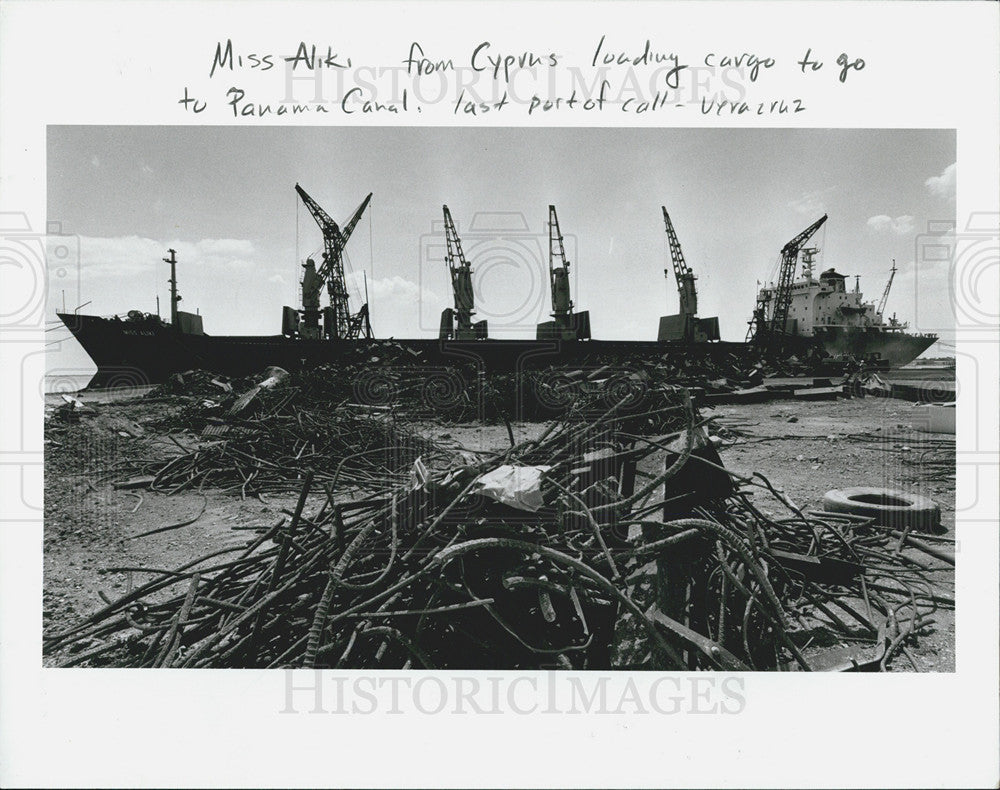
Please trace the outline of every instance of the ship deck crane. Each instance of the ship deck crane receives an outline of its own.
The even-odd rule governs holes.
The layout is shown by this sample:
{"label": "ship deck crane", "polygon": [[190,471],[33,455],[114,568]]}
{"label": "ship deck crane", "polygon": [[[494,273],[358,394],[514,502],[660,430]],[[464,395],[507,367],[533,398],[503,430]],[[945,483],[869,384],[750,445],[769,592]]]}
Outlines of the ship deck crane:
{"label": "ship deck crane", "polygon": [[891,287],[893,283],[894,277],[897,270],[895,264],[895,259],[893,259],[889,277],[877,309],[877,314],[881,316],[884,312]]}
{"label": "ship deck crane", "polygon": [[560,230],[555,205],[550,205],[548,226],[549,234],[549,267],[551,288],[552,314],[559,326],[568,326],[571,319],[574,304],[571,298],[569,279],[569,269],[570,263],[566,257],[563,237]]}
{"label": "ship deck crane", "polygon": [[589,311],[574,313],[569,278],[569,262],[566,257],[564,239],[561,233],[555,206],[549,204],[548,223],[549,249],[549,267],[552,311],[551,315],[554,320],[538,324],[536,338],[541,339],[585,340],[590,338]]}
{"label": "ship deck crane", "polygon": [[[372,197],[370,192],[342,229],[297,183],[295,189],[321,230],[324,246],[321,265],[317,268],[311,258],[307,260],[302,281],[302,326],[298,328],[298,335],[305,338],[356,339],[364,334],[368,339],[372,336],[367,304],[363,305],[356,315],[350,312],[343,262],[344,248]],[[324,311],[324,328],[319,327],[319,293],[325,282],[331,305]]]}
{"label": "ship deck crane", "polygon": [[822,217],[785,244],[781,251],[781,261],[779,269],[778,281],[773,290],[774,307],[769,322],[766,317],[766,308],[773,295],[764,290],[759,296],[748,338],[752,335],[758,341],[766,339],[769,343],[774,343],[787,332],[788,315],[792,299],[792,287],[798,261],[799,254],[809,240],[826,221],[828,217],[825,213]]}
{"label": "ship deck crane", "polygon": [[454,308],[447,308],[442,312],[439,339],[470,340],[485,339],[488,335],[487,320],[473,323],[472,318],[474,314],[474,293],[472,281],[473,270],[465,257],[459,237],[447,205],[443,205],[446,241],[446,262],[450,274],[454,299]]}
{"label": "ship deck crane", "polygon": [[[679,314],[661,317],[658,335],[658,341],[682,340],[686,342],[703,342],[719,339],[718,318],[698,319],[697,292],[695,282],[697,278],[692,269],[687,265],[677,236],[665,206],[661,206],[673,270],[679,294]],[[669,278],[670,270],[665,269],[664,274]]]}

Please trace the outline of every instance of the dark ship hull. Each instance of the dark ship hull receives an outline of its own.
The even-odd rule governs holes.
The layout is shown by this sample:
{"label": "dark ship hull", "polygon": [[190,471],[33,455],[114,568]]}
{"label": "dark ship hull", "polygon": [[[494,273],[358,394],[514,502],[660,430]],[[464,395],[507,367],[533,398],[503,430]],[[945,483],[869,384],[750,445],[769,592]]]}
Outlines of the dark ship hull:
{"label": "dark ship hull", "polygon": [[882,361],[892,367],[902,367],[915,359],[938,339],[935,335],[910,334],[896,330],[888,330],[878,327],[815,327],[814,334],[826,352],[833,356],[852,356],[860,360],[875,355]]}
{"label": "dark ship hull", "polygon": [[368,346],[377,357],[376,349],[391,342],[413,353],[415,362],[437,364],[471,363],[491,372],[508,372],[559,364],[611,364],[633,360],[655,360],[669,354],[690,359],[726,359],[736,355],[741,358],[748,352],[746,344],[725,342],[694,344],[649,341],[553,340],[448,340],[420,339],[339,341],[295,339],[282,336],[216,336],[181,332],[152,315],[136,321],[71,314],[57,314],[99,368],[89,388],[138,386],[163,382],[173,374],[199,368],[234,377],[252,374],[274,364],[291,371],[337,361]]}

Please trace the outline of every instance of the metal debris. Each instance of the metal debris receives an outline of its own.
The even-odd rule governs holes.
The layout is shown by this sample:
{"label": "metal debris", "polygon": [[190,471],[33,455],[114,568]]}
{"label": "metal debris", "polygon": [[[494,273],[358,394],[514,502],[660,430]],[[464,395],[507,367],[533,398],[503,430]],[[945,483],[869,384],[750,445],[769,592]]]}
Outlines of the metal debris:
{"label": "metal debris", "polygon": [[[933,611],[950,600],[932,585],[938,567],[894,550],[898,536],[864,518],[803,512],[760,473],[745,478],[724,469],[704,435],[686,390],[662,390],[638,414],[625,412],[626,397],[596,417],[553,421],[540,436],[486,457],[419,450],[421,472],[415,479],[400,470],[412,466],[418,447],[384,461],[385,434],[359,435],[361,424],[348,414],[315,414],[275,407],[263,424],[245,426],[256,455],[230,441],[180,457],[159,472],[155,487],[163,491],[220,482],[242,490],[296,486],[300,494],[293,513],[247,544],[213,552],[172,571],[131,567],[105,570],[146,576],[146,581],[69,629],[44,636],[45,654],[65,657],[63,665],[215,667],[694,669],[884,669],[933,623]],[[475,492],[477,480],[504,467],[549,467],[540,481],[541,506],[533,512],[513,508]],[[351,465],[346,446],[372,446],[376,466]],[[749,493],[764,490],[782,516],[767,515]]]}

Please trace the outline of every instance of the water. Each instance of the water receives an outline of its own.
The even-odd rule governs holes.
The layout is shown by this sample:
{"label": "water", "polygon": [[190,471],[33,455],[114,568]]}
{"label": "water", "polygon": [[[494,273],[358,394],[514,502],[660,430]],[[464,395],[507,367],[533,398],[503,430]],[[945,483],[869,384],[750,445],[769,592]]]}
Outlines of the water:
{"label": "water", "polygon": [[142,397],[155,387],[152,385],[134,385],[105,389],[83,390],[94,374],[52,374],[45,377],[44,403],[48,406],[60,406],[65,402],[62,395],[70,395],[87,404],[104,404],[130,400],[134,398]]}
{"label": "water", "polygon": [[46,374],[44,380],[44,395],[65,393],[68,394],[77,392],[83,389],[89,382],[94,374],[92,373],[81,374],[67,373],[57,373],[53,374]]}

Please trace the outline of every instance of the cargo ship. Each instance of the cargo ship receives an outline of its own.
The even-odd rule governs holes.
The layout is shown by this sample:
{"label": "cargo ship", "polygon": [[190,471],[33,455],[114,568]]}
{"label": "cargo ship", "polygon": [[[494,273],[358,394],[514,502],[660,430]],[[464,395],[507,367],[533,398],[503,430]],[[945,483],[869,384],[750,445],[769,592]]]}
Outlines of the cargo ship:
{"label": "cargo ship", "polygon": [[[886,367],[898,368],[910,363],[938,340],[937,335],[928,333],[908,333],[908,323],[898,321],[895,315],[885,320],[884,311],[896,271],[894,262],[879,304],[864,301],[857,276],[852,290],[847,288],[847,277],[830,267],[815,277],[815,258],[820,249],[804,246],[827,218],[823,217],[786,244],[783,250],[778,282],[760,289],[747,340],[756,344],[806,352],[818,352],[836,358],[854,359],[859,362],[874,362]],[[796,268],[801,257],[801,276],[795,277]]]}
{"label": "cargo ship", "polygon": [[378,349],[388,344],[401,346],[413,355],[414,364],[473,364],[487,371],[510,372],[559,364],[598,364],[656,359],[672,354],[723,360],[746,351],[744,342],[705,343],[695,348],[681,342],[550,339],[498,339],[476,340],[452,339],[306,339],[279,335],[245,336],[214,336],[203,332],[201,321],[193,322],[183,317],[177,326],[155,315],[132,311],[126,316],[109,318],[90,315],[57,314],[99,368],[87,388],[128,387],[163,382],[173,374],[199,368],[235,377],[256,373],[273,364],[293,371],[333,362],[369,349],[375,358],[382,356]]}
{"label": "cargo ship", "polygon": [[[886,321],[874,302],[864,302],[857,279],[853,289],[847,289],[847,277],[830,268],[814,279],[811,269],[804,270],[803,277],[793,283],[791,301],[785,326],[787,334],[818,347],[832,357],[853,357],[859,361],[878,360],[892,367],[901,367],[912,361],[938,340],[936,334],[907,332],[908,324],[900,321],[894,315]],[[758,300],[774,304],[773,288],[763,288]]]}
{"label": "cargo ship", "polygon": [[[554,205],[549,207],[549,265],[552,319],[538,324],[534,339],[514,340],[490,338],[486,320],[475,320],[473,273],[448,209],[444,206],[446,263],[452,286],[455,305],[442,311],[438,338],[376,340],[365,303],[355,312],[350,306],[344,275],[343,257],[346,244],[372,196],[368,195],[343,226],[334,221],[298,184],[297,193],[318,224],[323,238],[322,260],[305,259],[300,280],[301,307],[282,307],[281,334],[256,336],[215,336],[205,333],[202,316],[179,310],[175,251],[162,260],[170,264],[170,321],[139,311],[111,317],[56,313],[98,367],[89,388],[120,387],[163,382],[173,374],[199,368],[232,376],[248,375],[274,365],[293,370],[325,364],[372,349],[372,359],[382,356],[375,349],[388,342],[409,351],[420,364],[469,364],[489,372],[514,372],[553,365],[612,365],[673,356],[692,361],[742,359],[748,348],[745,343],[719,342],[718,319],[699,319],[695,314],[694,274],[678,267],[681,254],[675,235],[670,242],[681,299],[681,315],[662,317],[657,341],[592,340],[589,312],[576,309],[570,293],[569,266]],[[326,289],[329,304],[321,307],[322,290]]]}
{"label": "cargo ship", "polygon": [[[894,318],[887,324],[873,306],[862,302],[858,288],[848,294],[842,276],[830,269],[814,281],[811,272],[812,251],[804,250],[805,279],[793,284],[787,276],[809,234],[796,237],[794,255],[784,248],[786,286],[762,290],[755,313],[753,342],[721,342],[717,318],[698,317],[694,274],[684,257],[665,206],[663,212],[672,268],[663,271],[669,281],[672,270],[678,289],[680,314],[661,317],[656,341],[592,340],[589,312],[576,309],[570,293],[569,266],[554,205],[549,207],[549,265],[552,319],[538,324],[535,339],[513,340],[490,338],[486,320],[475,321],[473,273],[448,209],[444,206],[446,258],[455,304],[442,312],[438,338],[376,340],[365,303],[356,313],[350,308],[343,268],[343,255],[348,239],[370,200],[370,193],[341,227],[297,184],[295,189],[319,226],[325,243],[320,263],[308,258],[302,266],[300,307],[283,307],[280,335],[220,336],[205,333],[202,316],[179,310],[175,251],[163,260],[170,264],[170,320],[139,311],[111,317],[56,313],[98,367],[89,388],[132,386],[162,382],[174,374],[198,368],[236,377],[252,374],[272,365],[294,370],[329,363],[388,342],[408,350],[420,364],[471,364],[485,371],[511,372],[560,364],[611,365],[641,360],[682,359],[686,364],[723,360],[750,365],[761,357],[760,341],[774,336],[775,314],[786,314],[781,355],[800,350],[815,361],[817,357],[880,359],[884,365],[900,366],[910,362],[937,339],[932,335],[911,335]],[[320,297],[325,286],[330,304],[321,308]]]}
{"label": "cargo ship", "polygon": [[[283,307],[281,335],[211,335],[205,332],[202,315],[179,310],[175,250],[162,260],[170,264],[170,319],[135,310],[109,317],[68,313],[56,314],[99,368],[87,386],[91,389],[132,387],[163,382],[174,374],[198,368],[234,377],[249,375],[274,365],[293,371],[367,354],[373,365],[388,355],[379,350],[389,345],[404,349],[403,360],[412,357],[414,365],[469,365],[486,372],[517,372],[554,365],[616,365],[638,360],[654,360],[673,355],[688,359],[727,360],[747,351],[746,343],[690,343],[680,339],[672,341],[616,341],[591,339],[589,313],[572,309],[565,260],[552,268],[553,320],[539,323],[535,339],[488,339],[487,321],[473,321],[474,307],[470,265],[461,254],[454,227],[446,210],[450,238],[457,253],[448,260],[454,287],[455,307],[444,310],[438,338],[376,339],[369,320],[367,303],[352,313],[335,261],[344,243],[328,251],[320,265],[310,258],[304,262],[301,284],[302,308]],[[320,308],[320,286],[332,282],[330,305]]]}

